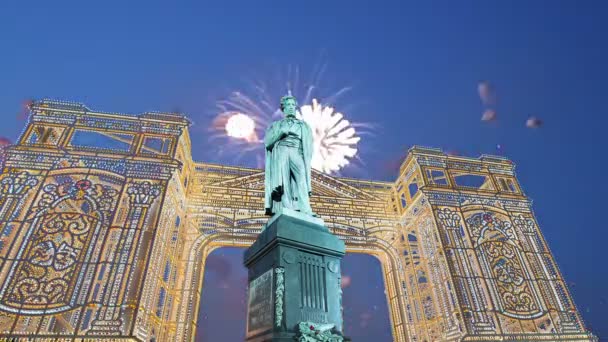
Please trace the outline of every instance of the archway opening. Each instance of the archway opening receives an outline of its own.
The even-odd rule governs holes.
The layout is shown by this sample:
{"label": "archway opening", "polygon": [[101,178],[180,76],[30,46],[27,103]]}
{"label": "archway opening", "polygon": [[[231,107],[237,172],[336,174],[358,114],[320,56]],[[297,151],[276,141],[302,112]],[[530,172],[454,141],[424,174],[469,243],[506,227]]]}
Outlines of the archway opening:
{"label": "archway opening", "polygon": [[392,342],[393,340],[382,272],[380,261],[372,255],[356,253],[347,253],[342,262],[343,317],[345,334],[356,341]]}
{"label": "archway opening", "polygon": [[215,250],[207,256],[204,269],[203,284],[200,307],[198,315],[195,341],[209,342],[214,341],[244,341],[246,325],[246,312],[247,270],[243,265],[243,258],[244,248],[224,247]]}
{"label": "archway opening", "polygon": [[[195,341],[243,341],[245,337],[247,301],[247,270],[242,263],[244,248],[224,247],[215,250],[208,256],[205,265],[203,285],[200,307],[198,314]],[[346,335],[357,341],[365,341],[388,342],[393,341],[382,273],[381,265],[377,258],[367,254],[348,253],[342,261],[343,286],[344,327]]]}

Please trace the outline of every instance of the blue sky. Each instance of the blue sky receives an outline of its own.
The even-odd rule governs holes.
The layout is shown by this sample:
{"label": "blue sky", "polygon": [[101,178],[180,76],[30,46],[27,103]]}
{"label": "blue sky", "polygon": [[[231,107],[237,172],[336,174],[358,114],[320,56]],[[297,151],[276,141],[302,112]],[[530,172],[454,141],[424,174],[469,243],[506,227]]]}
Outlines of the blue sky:
{"label": "blue sky", "polygon": [[[502,2],[476,1],[352,1],[132,2],[33,1],[3,2],[0,6],[0,135],[15,140],[25,124],[16,117],[25,99],[48,97],[82,102],[97,110],[138,113],[150,110],[169,111],[178,108],[189,114],[196,124],[193,128],[194,159],[215,161],[205,129],[209,125],[215,102],[244,84],[244,78],[297,64],[310,71],[321,57],[328,64],[324,81],[328,89],[353,85],[353,90],[335,105],[349,108],[349,119],[377,124],[376,134],[360,141],[361,157],[368,166],[344,171],[347,176],[391,180],[396,176],[386,165],[403,155],[403,150],[414,144],[439,147],[473,157],[485,152],[504,154],[517,164],[517,175],[527,195],[533,199],[538,220],[586,322],[601,336],[608,336],[608,269],[604,253],[607,227],[602,215],[607,189],[604,177],[606,165],[606,82],[608,78],[606,31],[607,4],[600,1],[528,1]],[[497,91],[497,121],[490,123],[479,121],[484,108],[477,93],[477,84],[484,79],[492,83]],[[525,120],[533,114],[545,122],[539,130],[526,129]],[[222,162],[237,162],[229,155],[224,155]]]}

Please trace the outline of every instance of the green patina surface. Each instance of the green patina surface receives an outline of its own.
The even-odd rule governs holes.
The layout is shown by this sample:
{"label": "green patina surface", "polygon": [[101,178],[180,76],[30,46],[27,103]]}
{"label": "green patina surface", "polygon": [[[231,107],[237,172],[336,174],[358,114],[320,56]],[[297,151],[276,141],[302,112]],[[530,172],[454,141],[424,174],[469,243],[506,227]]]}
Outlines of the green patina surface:
{"label": "green patina surface", "polygon": [[283,315],[283,298],[285,289],[284,282],[284,268],[280,267],[275,268],[276,276],[275,299],[275,323],[277,327],[281,327],[282,323]]}
{"label": "green patina surface", "polygon": [[[254,243],[244,254],[244,262],[249,271],[249,279],[254,281],[271,269],[275,277],[273,284],[273,328],[248,332],[248,341],[262,341],[265,337],[269,341],[283,341],[278,337],[286,334],[302,341],[344,341],[335,336],[340,336],[342,325],[340,277],[340,261],[345,252],[344,242],[329,232],[320,219],[287,209],[283,209],[280,214],[273,217]],[[313,322],[319,333],[311,336],[308,331],[303,336],[299,331],[300,322]],[[252,314],[258,314],[250,308],[248,312]],[[331,333],[323,332],[330,326]]]}
{"label": "green patina surface", "polygon": [[307,123],[296,118],[297,102],[294,96],[285,96],[280,101],[281,109],[285,115],[283,119],[273,122],[266,132],[264,142],[266,150],[265,167],[265,210],[267,215],[277,214],[282,208],[286,208],[302,212],[314,216],[310,203],[309,197],[312,191],[311,182],[311,164],[313,149],[313,142],[312,131]]}

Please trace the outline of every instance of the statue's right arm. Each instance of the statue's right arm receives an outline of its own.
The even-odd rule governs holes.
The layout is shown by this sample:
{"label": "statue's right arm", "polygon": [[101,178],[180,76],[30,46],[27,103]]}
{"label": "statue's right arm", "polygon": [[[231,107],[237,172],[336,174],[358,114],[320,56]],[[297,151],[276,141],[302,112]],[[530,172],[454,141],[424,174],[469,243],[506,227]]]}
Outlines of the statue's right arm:
{"label": "statue's right arm", "polygon": [[282,137],[279,130],[278,130],[276,126],[276,122],[270,126],[265,135],[264,140],[265,146],[267,150],[272,150],[273,147],[276,142],[279,141]]}

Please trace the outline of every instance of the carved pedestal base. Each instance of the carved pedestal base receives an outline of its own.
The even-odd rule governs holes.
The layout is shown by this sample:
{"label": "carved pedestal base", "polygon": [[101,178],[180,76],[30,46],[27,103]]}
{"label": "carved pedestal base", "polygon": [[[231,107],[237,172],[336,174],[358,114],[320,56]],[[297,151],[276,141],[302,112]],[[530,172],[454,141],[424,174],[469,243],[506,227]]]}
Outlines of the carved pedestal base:
{"label": "carved pedestal base", "polygon": [[344,242],[329,232],[320,219],[309,217],[287,209],[271,219],[254,244],[244,254],[244,264],[249,270],[248,308],[246,342],[285,341],[317,341],[340,342],[350,340],[342,336],[341,280],[340,261],[345,252]]}

